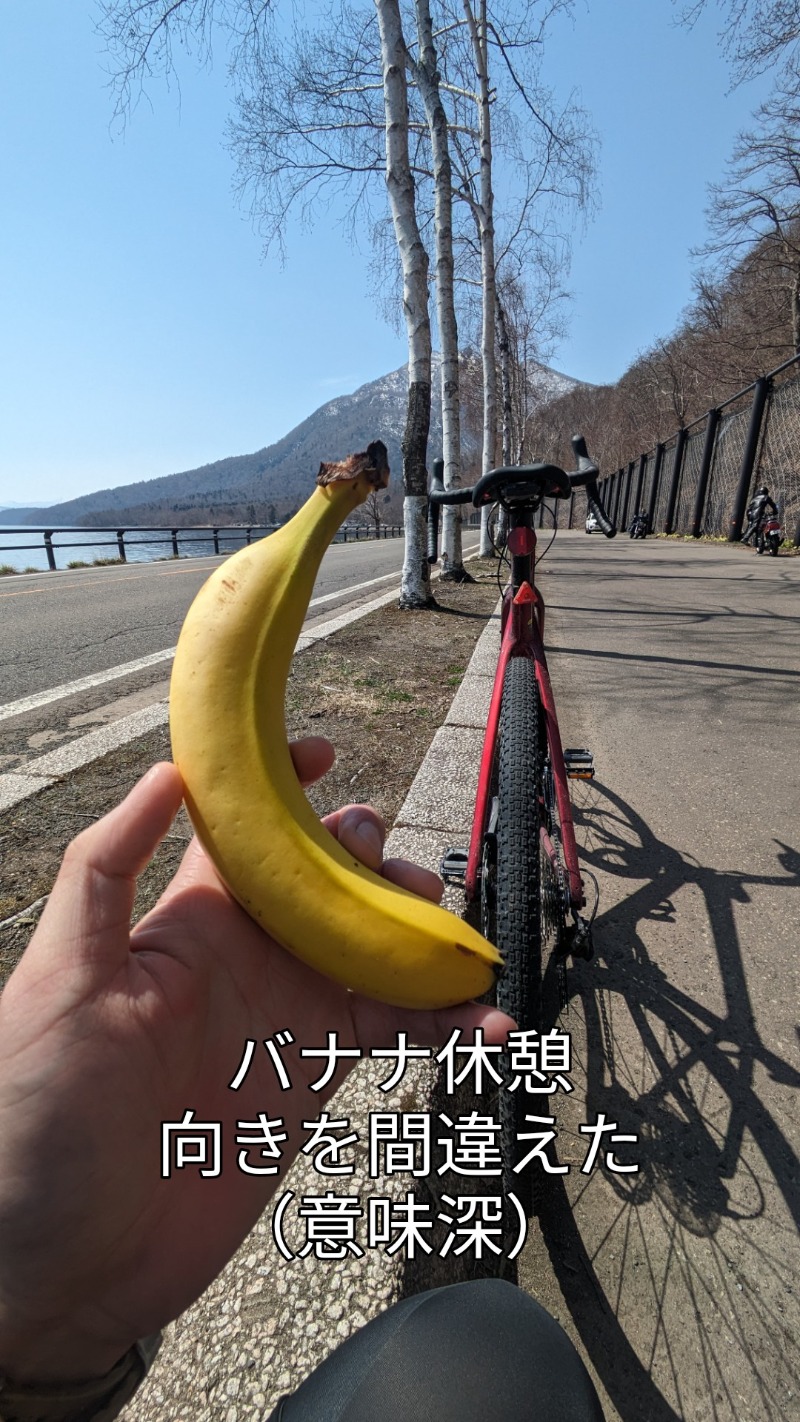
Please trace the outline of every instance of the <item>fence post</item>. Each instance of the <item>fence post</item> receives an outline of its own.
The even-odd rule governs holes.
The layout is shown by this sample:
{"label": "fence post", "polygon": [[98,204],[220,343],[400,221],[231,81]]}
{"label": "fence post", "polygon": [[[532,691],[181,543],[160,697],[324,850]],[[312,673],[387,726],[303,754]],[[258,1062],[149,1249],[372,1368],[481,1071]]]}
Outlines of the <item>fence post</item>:
{"label": "fence post", "polygon": [[623,531],[628,527],[628,516],[630,496],[635,461],[631,460],[628,465],[625,481],[625,488],[622,515],[622,525]]}
{"label": "fence post", "polygon": [[608,497],[608,518],[610,518],[612,523],[618,522],[615,518],[615,509],[617,509],[617,494],[620,489],[620,479],[621,469],[615,469],[614,474],[611,475],[611,491]]}
{"label": "fence post", "polygon": [[704,509],[714,451],[715,442],[720,413],[719,408],[711,408],[708,413],[705,439],[697,486],[693,519],[691,531],[692,536],[696,538],[701,536]]}
{"label": "fence post", "polygon": [[728,541],[739,541],[741,535],[751,480],[755,464],[764,411],[771,386],[770,377],[762,376],[755,383],[753,402],[745,447],[742,458],[739,480],[730,522]]}
{"label": "fence post", "polygon": [[178,558],[179,554],[177,536],[177,529],[173,528],[171,531],[172,546],[173,552],[173,557]]}
{"label": "fence post", "polygon": [[117,530],[117,541],[119,554],[121,562],[126,562],[126,553],[124,541],[124,529],[122,530]]}
{"label": "fence post", "polygon": [[668,499],[664,528],[664,534],[672,534],[674,518],[687,435],[685,427],[681,427],[677,433],[675,452],[672,476]]}
{"label": "fence post", "polygon": [[657,444],[655,454],[655,460],[648,512],[648,533],[653,531],[654,520],[665,447],[663,442]]}
{"label": "fence post", "polygon": [[219,555],[219,536],[218,538],[219,530],[216,526],[212,530],[214,549],[215,555]]}
{"label": "fence post", "polygon": [[47,555],[49,570],[53,571],[57,570],[57,567],[52,542],[52,531],[46,530],[44,533],[45,550]]}
{"label": "fence post", "polygon": [[622,468],[619,471],[619,476],[616,499],[616,509],[615,524],[619,524],[623,504],[625,485],[627,470]]}
{"label": "fence post", "polygon": [[625,472],[621,467],[617,473],[617,485],[615,499],[615,510],[613,522],[618,525],[619,523],[619,516],[621,511],[624,486]]}
{"label": "fence post", "polygon": [[639,514],[641,501],[648,456],[647,452],[640,455],[635,497],[634,502],[634,514]]}

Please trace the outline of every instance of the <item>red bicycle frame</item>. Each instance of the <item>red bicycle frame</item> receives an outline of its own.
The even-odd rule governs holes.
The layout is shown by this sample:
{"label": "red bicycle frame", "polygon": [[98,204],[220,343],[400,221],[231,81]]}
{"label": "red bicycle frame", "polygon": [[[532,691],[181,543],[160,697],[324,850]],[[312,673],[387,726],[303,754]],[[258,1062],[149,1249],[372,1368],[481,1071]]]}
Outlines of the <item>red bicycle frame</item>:
{"label": "red bicycle frame", "polygon": [[[527,656],[533,661],[544,719],[558,809],[570,902],[574,910],[582,908],[586,902],[579,868],[567,773],[543,642],[545,606],[536,586],[524,580],[515,596],[511,583],[502,595],[501,642],[480,765],[478,785],[465,880],[466,901],[471,902],[478,893],[484,839],[490,806],[493,767],[495,759],[505,673],[510,657]],[[531,555],[531,569],[535,567],[536,534],[531,527],[513,529],[509,535],[509,547],[516,536],[523,535],[518,552]],[[543,824],[541,830],[544,848],[555,868],[556,852]]]}

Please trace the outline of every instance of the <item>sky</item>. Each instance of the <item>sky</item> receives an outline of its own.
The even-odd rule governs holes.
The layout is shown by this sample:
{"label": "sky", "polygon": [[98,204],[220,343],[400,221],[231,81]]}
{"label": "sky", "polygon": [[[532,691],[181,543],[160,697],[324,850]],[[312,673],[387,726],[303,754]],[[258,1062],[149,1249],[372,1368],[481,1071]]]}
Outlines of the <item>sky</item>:
{"label": "sky", "polygon": [[[385,322],[370,290],[370,246],[356,248],[330,212],[311,230],[290,230],[286,262],[269,256],[233,193],[233,160],[223,144],[231,97],[222,53],[209,68],[180,59],[180,91],[153,80],[122,132],[112,122],[113,102],[92,0],[3,0],[0,46],[0,502],[53,502],[102,488],[176,472],[271,444],[325,402],[404,364],[405,337]],[[673,329],[691,296],[692,249],[704,239],[707,184],[721,176],[735,137],[769,87],[765,78],[733,91],[718,39],[721,16],[713,4],[692,31],[678,26],[674,0],[576,0],[574,20],[557,19],[546,53],[545,78],[564,99],[575,88],[600,138],[597,217],[574,237],[569,332],[550,358],[555,369],[598,385],[616,380],[641,350]]]}

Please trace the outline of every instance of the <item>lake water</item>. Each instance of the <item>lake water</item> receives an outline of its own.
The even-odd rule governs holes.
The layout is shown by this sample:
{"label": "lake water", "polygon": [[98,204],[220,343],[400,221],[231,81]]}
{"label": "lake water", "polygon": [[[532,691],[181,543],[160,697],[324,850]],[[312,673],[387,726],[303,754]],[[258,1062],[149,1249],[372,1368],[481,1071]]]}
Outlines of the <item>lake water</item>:
{"label": "lake water", "polygon": [[[90,564],[97,558],[117,558],[119,554],[115,532],[87,529],[73,530],[53,528],[52,540],[57,570],[66,569],[70,561],[81,560]],[[7,565],[20,572],[24,569],[47,571],[49,566],[42,533],[29,529],[19,531],[19,525],[0,524],[0,566]],[[127,562],[144,562],[173,556],[172,542],[169,530],[153,530],[151,534],[144,532],[126,533],[124,539]],[[207,538],[191,537],[188,532],[179,531],[179,556],[207,556],[215,554],[210,531]],[[246,538],[244,533],[220,528],[219,541],[220,553],[227,554],[244,545]],[[253,538],[262,537],[266,529],[253,529]]]}
{"label": "lake water", "polygon": [[[115,531],[63,528],[48,524],[52,531],[52,542],[57,570],[64,570],[72,560],[80,560],[88,564],[99,558],[117,558],[119,553]],[[20,530],[19,525],[0,524],[0,566],[10,566],[16,571],[47,571],[49,567],[43,534],[32,529]],[[173,557],[172,539],[169,530],[126,532],[124,538],[126,561],[133,563]],[[202,537],[190,530],[178,530],[179,557],[215,556],[212,532]],[[227,529],[221,526],[219,530],[219,552],[225,556],[246,544],[246,531]],[[333,542],[341,541],[348,532],[351,540],[356,534],[356,525],[349,526],[337,532]],[[251,540],[256,541],[272,530],[262,526],[253,526]],[[362,524],[357,530],[357,536],[362,539],[370,536],[370,529]]]}

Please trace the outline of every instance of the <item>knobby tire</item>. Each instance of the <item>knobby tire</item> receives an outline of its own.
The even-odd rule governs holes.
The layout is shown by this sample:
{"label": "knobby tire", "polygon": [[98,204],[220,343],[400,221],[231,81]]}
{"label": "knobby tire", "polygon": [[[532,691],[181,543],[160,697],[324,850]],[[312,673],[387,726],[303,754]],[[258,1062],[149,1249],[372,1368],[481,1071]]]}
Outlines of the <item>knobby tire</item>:
{"label": "knobby tire", "polygon": [[[495,901],[495,941],[504,959],[504,973],[497,986],[496,1004],[514,1018],[521,1030],[542,1030],[542,913],[540,843],[542,787],[545,745],[534,664],[528,656],[512,657],[506,671],[501,709],[496,779],[497,803]],[[526,1126],[525,1114],[540,1114],[522,1083],[516,1091],[500,1090],[499,1100],[505,1195],[513,1191],[528,1215],[533,1209],[532,1167],[515,1175],[513,1168],[528,1152],[532,1143],[518,1141],[518,1136],[534,1128]],[[503,1057],[503,1067],[508,1075],[508,1060]]]}

